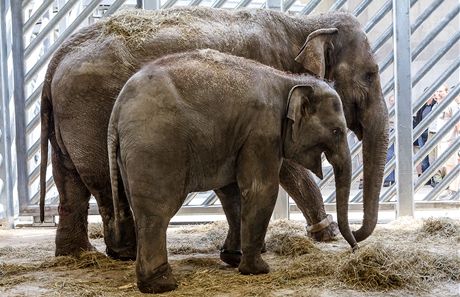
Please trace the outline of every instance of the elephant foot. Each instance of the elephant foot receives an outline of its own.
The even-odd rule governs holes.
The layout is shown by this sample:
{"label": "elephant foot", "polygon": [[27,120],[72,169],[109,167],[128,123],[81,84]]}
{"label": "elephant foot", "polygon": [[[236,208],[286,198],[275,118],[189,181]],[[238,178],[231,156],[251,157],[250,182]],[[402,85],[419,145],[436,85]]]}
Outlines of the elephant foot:
{"label": "elephant foot", "polygon": [[136,249],[134,248],[129,248],[123,249],[116,251],[115,250],[108,247],[106,249],[106,254],[111,258],[116,260],[127,261],[135,261],[136,259]]}
{"label": "elephant foot", "polygon": [[307,227],[307,235],[314,240],[320,242],[326,242],[330,241],[335,240],[336,236],[340,233],[337,223],[333,221],[331,215],[327,215],[325,219],[318,223]]}
{"label": "elephant foot", "polygon": [[178,287],[177,282],[173,275],[172,276],[172,271],[170,265],[166,263],[166,264],[161,265],[153,275],[144,280],[139,277],[137,282],[138,288],[142,293],[160,293],[174,290]]}
{"label": "elephant foot", "polygon": [[56,247],[55,254],[56,257],[61,256],[72,256],[76,257],[80,256],[81,253],[91,251],[96,251],[97,249],[88,242],[89,243],[83,244],[85,245],[68,244],[56,243]]}
{"label": "elephant foot", "polygon": [[241,261],[242,254],[240,250],[233,250],[221,249],[220,254],[220,259],[224,262],[232,267],[238,267]]}
{"label": "elephant foot", "polygon": [[260,255],[255,256],[250,258],[243,255],[241,262],[238,268],[239,272],[244,275],[248,275],[253,274],[251,275],[264,274],[269,273],[270,269],[268,264],[262,259]]}

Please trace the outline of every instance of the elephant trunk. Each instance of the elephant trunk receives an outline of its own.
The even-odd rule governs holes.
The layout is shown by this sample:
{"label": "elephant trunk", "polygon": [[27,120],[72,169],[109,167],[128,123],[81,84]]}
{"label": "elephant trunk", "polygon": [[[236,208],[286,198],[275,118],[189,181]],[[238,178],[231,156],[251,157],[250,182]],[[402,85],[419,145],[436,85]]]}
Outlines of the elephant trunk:
{"label": "elephant trunk", "polygon": [[348,220],[348,205],[350,192],[352,168],[351,167],[351,159],[347,144],[346,145],[346,138],[344,145],[345,149],[331,158],[328,157],[329,162],[332,164],[335,176],[336,192],[336,203],[338,224],[341,234],[353,249],[357,248],[357,242],[350,228]]}
{"label": "elephant trunk", "polygon": [[382,96],[381,100],[376,101],[374,107],[370,107],[365,111],[362,123],[363,131],[363,159],[364,165],[363,184],[363,195],[364,213],[363,224],[361,228],[353,232],[356,239],[359,242],[366,239],[374,230],[378,220],[379,198],[382,184],[388,144],[388,112]]}

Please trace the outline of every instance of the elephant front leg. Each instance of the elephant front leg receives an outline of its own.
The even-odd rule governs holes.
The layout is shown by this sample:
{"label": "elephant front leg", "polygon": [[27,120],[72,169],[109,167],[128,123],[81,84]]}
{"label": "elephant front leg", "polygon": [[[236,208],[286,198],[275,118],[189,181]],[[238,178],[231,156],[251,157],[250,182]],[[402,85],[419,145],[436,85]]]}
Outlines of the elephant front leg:
{"label": "elephant front leg", "polygon": [[229,225],[229,230],[225,241],[220,252],[220,259],[231,266],[236,268],[240,264],[241,258],[241,231],[240,233],[241,225],[241,204],[240,191],[237,184],[233,183],[215,191],[221,202]]}
{"label": "elephant front leg", "polygon": [[238,184],[241,191],[241,227],[242,255],[239,271],[243,274],[263,274],[269,272],[269,265],[262,259],[261,254],[267,229],[276,201],[279,188],[279,177],[280,160],[277,159],[278,154],[276,149],[270,150],[268,144],[259,143],[263,146],[256,145],[243,150],[239,157],[237,177]]}
{"label": "elephant front leg", "polygon": [[243,191],[242,206],[242,227],[241,231],[242,245],[242,251],[243,253],[239,267],[239,271],[243,274],[261,274],[269,272],[269,265],[262,259],[261,254],[267,229],[276,201],[278,190],[278,183],[266,183],[262,185],[253,185]]}
{"label": "elephant front leg", "polygon": [[70,159],[54,151],[52,157],[52,163],[53,175],[56,186],[59,193],[59,205],[58,209],[59,215],[59,222],[56,234],[55,242],[56,246],[55,255],[58,256],[69,256],[67,255],[77,256],[84,251],[95,250],[89,241],[87,231],[87,221],[90,193],[81,179]]}
{"label": "elephant front leg", "polygon": [[321,193],[318,187],[307,169],[291,161],[285,159],[283,162],[280,173],[280,184],[293,199],[301,211],[310,227],[308,229],[308,235],[313,239],[317,241],[329,241],[334,239],[339,233],[338,225],[329,218],[325,211]]}

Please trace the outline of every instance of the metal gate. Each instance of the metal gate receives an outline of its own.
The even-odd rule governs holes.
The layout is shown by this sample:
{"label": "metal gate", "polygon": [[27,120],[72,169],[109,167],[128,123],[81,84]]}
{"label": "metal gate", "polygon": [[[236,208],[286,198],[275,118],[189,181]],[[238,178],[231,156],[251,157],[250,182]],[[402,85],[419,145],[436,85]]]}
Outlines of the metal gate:
{"label": "metal gate", "polygon": [[[306,0],[164,0],[8,0],[0,0],[1,57],[1,90],[2,96],[0,164],[0,218],[9,218],[10,225],[14,216],[21,215],[38,216],[39,174],[40,153],[39,148],[40,125],[39,114],[39,99],[47,64],[53,53],[67,37],[81,27],[97,21],[110,15],[119,9],[138,6],[148,9],[166,8],[187,5],[229,9],[252,8],[263,8],[281,10],[293,15],[307,15],[342,9],[352,12],[363,25],[378,61],[385,98],[395,95],[396,104],[390,108],[390,116],[396,120],[396,129],[390,133],[390,145],[394,145],[395,155],[388,160],[385,176],[396,170],[396,182],[383,189],[381,195],[381,208],[398,210],[398,215],[412,215],[415,207],[459,207],[459,192],[450,196],[448,201],[439,201],[439,197],[448,186],[459,182],[460,166],[458,162],[435,188],[424,187],[425,183],[451,158],[460,152],[460,137],[455,138],[448,148],[418,178],[414,168],[453,131],[455,125],[460,122],[460,112],[453,114],[440,130],[417,153],[413,153],[413,144],[432,122],[453,104],[460,91],[460,15],[460,3],[456,0],[338,0],[334,1]],[[180,213],[222,213],[214,193],[191,194]],[[352,194],[350,198],[351,209],[361,209],[362,191],[358,188],[363,166],[360,161],[361,143],[354,141],[354,135],[349,135],[354,166]],[[416,128],[412,130],[412,117],[443,83],[449,87],[448,95]],[[324,179],[319,182],[327,209],[334,203],[333,174],[331,168],[325,168]],[[47,197],[47,214],[57,215],[58,198],[51,174],[51,168],[48,168]],[[288,205],[287,195],[280,195],[280,209],[299,211],[294,204]],[[97,214],[97,207],[92,203],[90,213]]]}

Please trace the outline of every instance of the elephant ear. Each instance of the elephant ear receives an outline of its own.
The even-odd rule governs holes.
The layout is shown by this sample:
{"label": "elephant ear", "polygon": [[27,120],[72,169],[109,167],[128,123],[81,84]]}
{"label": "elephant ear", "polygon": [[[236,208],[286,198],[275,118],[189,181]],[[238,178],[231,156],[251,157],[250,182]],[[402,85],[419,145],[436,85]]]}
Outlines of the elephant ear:
{"label": "elephant ear", "polygon": [[303,65],[305,69],[319,77],[324,78],[326,70],[326,56],[328,48],[332,48],[333,46],[330,40],[334,34],[338,32],[338,28],[322,28],[310,33],[295,60],[297,62]]}
{"label": "elephant ear", "polygon": [[314,91],[312,86],[308,85],[295,85],[290,91],[288,99],[287,110],[287,118],[292,121],[292,138],[293,142],[297,142],[300,136],[300,129],[303,121],[302,120],[303,117],[307,116],[307,114],[312,112],[311,110],[310,98],[313,98]]}

